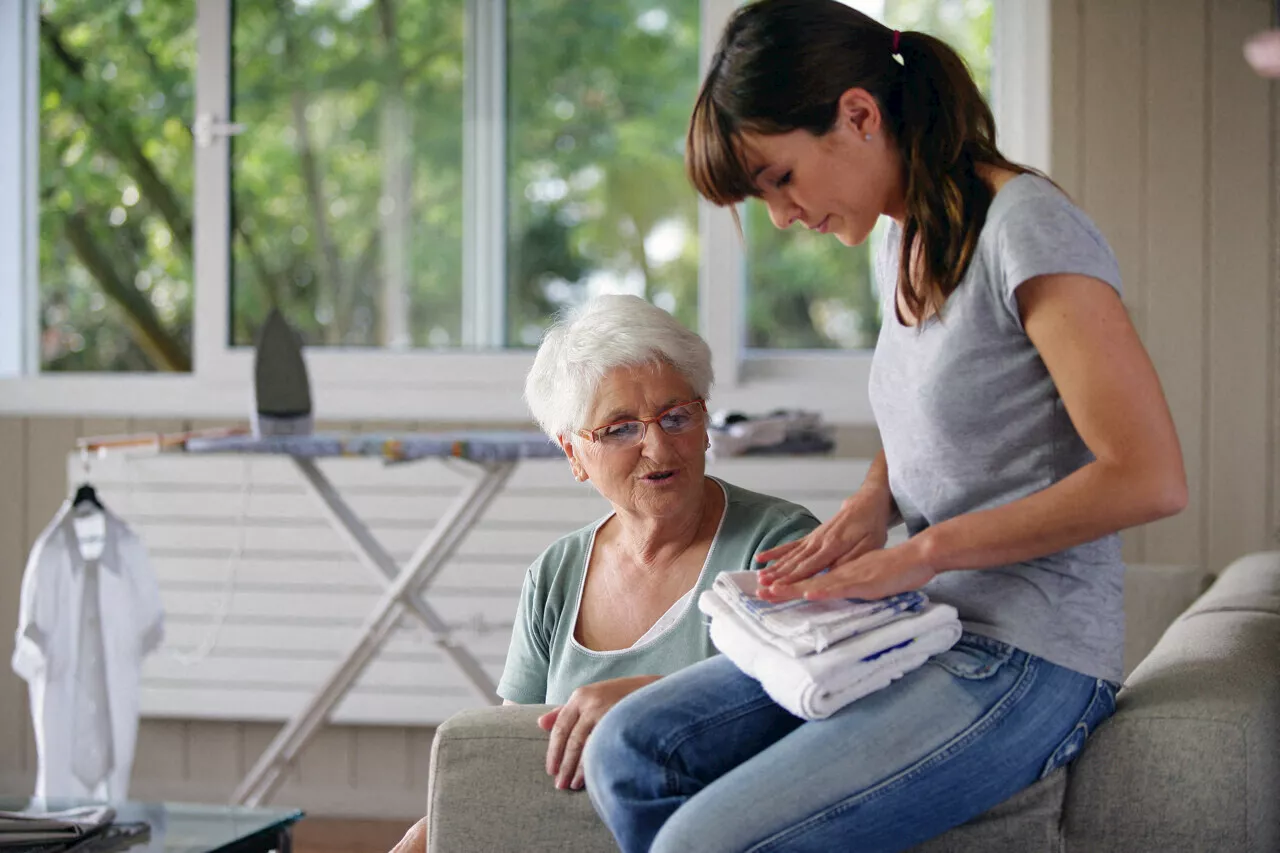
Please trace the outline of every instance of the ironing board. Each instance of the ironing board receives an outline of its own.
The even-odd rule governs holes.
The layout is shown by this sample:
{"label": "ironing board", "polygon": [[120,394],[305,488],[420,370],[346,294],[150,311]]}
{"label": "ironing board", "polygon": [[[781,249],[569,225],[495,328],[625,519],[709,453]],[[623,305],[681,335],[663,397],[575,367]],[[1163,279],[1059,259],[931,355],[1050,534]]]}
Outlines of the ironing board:
{"label": "ironing board", "polygon": [[[416,616],[437,648],[461,673],[483,703],[499,705],[495,685],[473,655],[451,636],[444,619],[420,596],[499,493],[522,459],[561,457],[561,449],[540,432],[469,432],[454,433],[378,434],[318,434],[298,436],[271,436],[231,435],[187,438],[175,449],[192,454],[268,454],[290,458],[338,534],[346,540],[359,560],[385,583],[387,588],[366,620],[357,639],[310,700],[284,726],[231,796],[234,805],[258,806],[272,795],[289,767],[337,703],[341,701],[405,614]],[[315,461],[327,457],[376,457],[390,464],[431,458],[461,460],[478,476],[465,488],[404,565],[400,567],[367,528]]]}

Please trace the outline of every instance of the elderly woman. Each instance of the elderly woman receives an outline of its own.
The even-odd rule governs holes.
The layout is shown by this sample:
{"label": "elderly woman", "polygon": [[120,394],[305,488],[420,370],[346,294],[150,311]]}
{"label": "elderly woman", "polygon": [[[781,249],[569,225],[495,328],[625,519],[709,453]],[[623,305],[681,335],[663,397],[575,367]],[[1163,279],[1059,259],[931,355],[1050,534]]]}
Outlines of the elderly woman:
{"label": "elderly woman", "polygon": [[[662,310],[635,296],[601,296],[546,333],[526,382],[525,398],[536,421],[563,449],[575,479],[592,484],[613,507],[608,515],[555,541],[534,562],[526,574],[505,669],[497,690],[507,704],[556,704],[538,723],[551,733],[545,766],[559,789],[583,787],[582,753],[590,732],[608,709],[631,692],[716,653],[695,600],[719,572],[755,569],[757,554],[804,536],[820,524],[805,508],[780,499],[751,492],[705,475],[706,403],[713,377],[707,343]],[[415,826],[392,853],[425,849],[425,819]]]}
{"label": "elderly woman", "polygon": [[558,705],[538,721],[551,733],[546,765],[558,788],[582,788],[584,775],[580,760],[587,737],[604,713],[623,697],[645,685],[715,653],[695,600],[719,572],[756,568],[755,555],[804,535],[819,524],[804,507],[751,492],[705,475],[706,401],[713,378],[707,343],[662,310],[634,296],[599,297],[547,332],[526,382],[526,400],[538,425],[561,445],[576,480],[591,483],[612,506],[610,514],[557,540],[533,563],[526,576],[499,694],[509,703]]}

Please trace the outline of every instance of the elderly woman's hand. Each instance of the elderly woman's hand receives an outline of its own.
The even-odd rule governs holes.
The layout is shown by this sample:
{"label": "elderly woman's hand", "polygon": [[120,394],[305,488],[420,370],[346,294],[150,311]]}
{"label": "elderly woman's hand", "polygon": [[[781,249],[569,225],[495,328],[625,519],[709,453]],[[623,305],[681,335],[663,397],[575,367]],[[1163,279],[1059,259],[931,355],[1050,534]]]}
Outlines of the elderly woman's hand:
{"label": "elderly woman's hand", "polygon": [[425,853],[427,837],[427,818],[423,817],[409,829],[400,842],[392,849],[389,853]]}
{"label": "elderly woman's hand", "polygon": [[892,499],[886,488],[864,488],[844,501],[840,510],[830,519],[802,538],[761,553],[757,557],[758,562],[772,563],[759,572],[758,582],[762,588],[775,584],[793,584],[830,567],[853,560],[872,551],[882,549],[887,540],[888,530],[894,514]]}
{"label": "elderly woman's hand", "polygon": [[538,718],[538,726],[551,733],[546,759],[547,773],[556,777],[556,787],[562,789],[581,789],[585,780],[581,759],[588,736],[605,713],[624,697],[659,678],[656,674],[613,679],[582,686],[574,690],[566,704],[550,711]]}

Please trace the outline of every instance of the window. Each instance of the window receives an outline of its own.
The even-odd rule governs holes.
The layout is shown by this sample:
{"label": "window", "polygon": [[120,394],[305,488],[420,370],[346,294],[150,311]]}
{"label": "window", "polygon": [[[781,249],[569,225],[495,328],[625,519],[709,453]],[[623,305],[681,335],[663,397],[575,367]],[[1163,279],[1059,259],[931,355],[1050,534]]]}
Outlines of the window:
{"label": "window", "polygon": [[[559,310],[604,290],[641,293],[700,331],[712,347],[717,375],[716,405],[750,410],[821,405],[833,420],[869,421],[862,381],[876,320],[866,255],[808,233],[777,232],[754,203],[746,207],[744,245],[727,214],[699,201],[683,177],[682,139],[701,71],[736,0],[200,0],[177,4],[130,0],[12,0],[0,3],[0,409],[228,417],[242,414],[254,335],[268,307],[278,305],[309,342],[307,358],[322,417],[396,417],[491,422],[525,417],[518,392],[537,336]],[[1047,167],[1048,0],[850,0],[898,27],[932,30],[958,46],[992,93],[1004,147],[1013,159]]]}
{"label": "window", "polygon": [[194,111],[195,17],[190,4],[145,3],[140,0],[47,0],[39,8],[39,183],[39,360],[44,371],[191,370],[192,245],[192,143],[188,124]]}
{"label": "window", "polygon": [[[466,51],[482,59],[492,40],[483,32],[464,45],[467,11],[463,0],[384,0],[374,3],[237,0],[234,9],[232,59],[234,122],[243,127],[232,142],[233,343],[249,344],[268,306],[278,305],[310,345],[417,347],[534,346],[557,311],[600,291],[637,292],[693,323],[696,319],[696,204],[682,185],[683,115],[697,85],[697,6],[620,0],[519,0],[509,3],[497,65],[505,68],[505,103],[476,97],[467,118]],[[478,276],[464,272],[467,206],[486,207],[475,226],[506,231],[506,262],[477,264]],[[505,124],[505,164],[485,162],[478,148],[464,148],[464,125],[469,119],[477,137]],[[507,193],[494,200],[466,178],[468,157],[476,157],[472,170],[505,169]],[[466,314],[486,311],[505,314],[496,326]],[[504,249],[477,239],[475,252]],[[473,303],[463,285],[488,294]]]}
{"label": "window", "polygon": [[[872,278],[871,241],[850,250],[829,236],[808,232],[798,225],[783,233],[771,225],[766,206],[754,199],[745,204],[747,303],[745,346],[752,349],[863,349],[873,347],[881,321]],[[983,91],[990,98],[993,0],[845,0],[848,4],[896,29],[928,32],[950,43],[965,59]]]}
{"label": "window", "polygon": [[[485,56],[486,32],[466,44],[467,0],[234,0],[231,36],[231,93],[229,342],[247,346],[270,305],[279,307],[311,346],[380,347],[534,346],[555,313],[600,291],[641,293],[694,326],[697,308],[697,204],[683,183],[682,153],[685,113],[697,86],[698,7],[687,2],[518,0],[507,5],[503,57]],[[44,370],[190,370],[193,295],[193,151],[195,11],[191,6],[124,1],[47,0],[39,5],[41,363]],[[499,164],[505,173],[506,196],[468,198],[466,123],[505,129]],[[480,264],[481,276],[466,276],[466,206],[492,207],[474,222],[503,230],[506,240],[478,241],[475,252],[507,250],[501,262]],[[504,101],[467,100],[464,83],[478,56],[505,70]],[[482,303],[500,315],[492,334],[475,334],[464,284],[490,294]]]}
{"label": "window", "polygon": [[697,328],[697,202],[685,179],[683,165],[684,132],[698,85],[699,8],[688,0],[532,0],[508,0],[508,284],[507,343],[516,346],[535,346],[557,310],[600,292],[635,292],[671,312],[692,328]]}
{"label": "window", "polygon": [[309,345],[382,346],[450,346],[460,341],[462,295],[464,0],[382,0],[376,3],[236,0],[233,9],[232,78],[233,121],[244,128],[232,141],[232,341],[249,345],[269,306],[277,306]]}

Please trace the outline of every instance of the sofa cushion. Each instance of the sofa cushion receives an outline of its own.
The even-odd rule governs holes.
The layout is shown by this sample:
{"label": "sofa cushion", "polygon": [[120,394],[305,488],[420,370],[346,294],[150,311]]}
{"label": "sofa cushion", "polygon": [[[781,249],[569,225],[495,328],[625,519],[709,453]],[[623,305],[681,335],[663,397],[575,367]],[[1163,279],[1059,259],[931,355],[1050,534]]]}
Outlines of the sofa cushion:
{"label": "sofa cushion", "polygon": [[585,792],[558,790],[544,769],[548,735],[538,728],[535,720],[551,706],[505,706],[462,711],[440,726],[433,743],[429,776],[427,851],[431,853],[473,853],[477,851],[525,850],[564,853],[600,853],[617,850],[610,833],[598,818]]}
{"label": "sofa cushion", "polygon": [[911,853],[992,853],[996,851],[1017,851],[1021,853],[1060,853],[1063,849],[1061,829],[1063,804],[1067,781],[1067,768],[1061,768],[1008,800],[965,824],[955,828],[942,835],[911,849]]}

